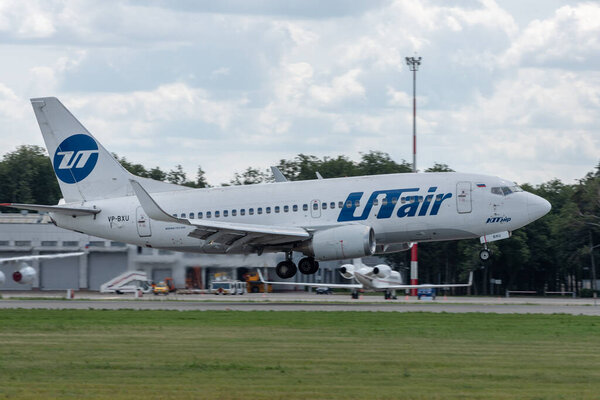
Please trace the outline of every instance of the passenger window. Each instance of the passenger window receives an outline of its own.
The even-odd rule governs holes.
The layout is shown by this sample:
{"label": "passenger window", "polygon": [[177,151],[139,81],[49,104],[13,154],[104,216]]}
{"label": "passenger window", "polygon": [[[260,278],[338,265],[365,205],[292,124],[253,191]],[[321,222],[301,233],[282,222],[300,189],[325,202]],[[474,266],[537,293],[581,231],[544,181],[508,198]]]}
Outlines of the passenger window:
{"label": "passenger window", "polygon": [[392,204],[395,204],[393,205],[397,204],[398,198],[394,197],[392,197]]}
{"label": "passenger window", "polygon": [[335,209],[335,202],[330,202],[330,209]]}
{"label": "passenger window", "polygon": [[237,211],[238,210],[234,209],[232,211],[232,216],[236,217],[235,216],[237,215]]}
{"label": "passenger window", "polygon": [[203,217],[203,213],[202,212],[198,212],[198,219],[202,219]]}
{"label": "passenger window", "polygon": [[293,205],[292,210],[293,208],[293,212],[297,212],[298,210],[298,206],[297,205]]}
{"label": "passenger window", "polygon": [[322,209],[327,209],[327,203],[323,202],[325,203],[322,203]]}
{"label": "passenger window", "polygon": [[186,218],[186,214],[184,213],[182,213],[181,216],[181,218]]}
{"label": "passenger window", "polygon": [[382,199],[382,205],[384,206],[388,204],[387,198],[388,197]]}
{"label": "passenger window", "polygon": [[269,214],[271,213],[271,207],[266,207],[266,213]]}
{"label": "passenger window", "polygon": [[359,207],[360,205],[360,200],[355,200],[355,207]]}
{"label": "passenger window", "polygon": [[346,202],[346,206],[347,208],[351,208],[352,207],[352,203],[350,200]]}
{"label": "passenger window", "polygon": [[257,210],[257,214],[262,214],[262,207],[258,207]]}
{"label": "passenger window", "polygon": [[254,215],[254,210],[255,209],[251,208],[249,210],[249,215]]}
{"label": "passenger window", "polygon": [[280,213],[280,208],[279,206],[275,206],[274,208],[274,212],[276,213]]}
{"label": "passenger window", "polygon": [[374,199],[373,202],[373,206],[378,206],[379,202],[378,199]]}
{"label": "passenger window", "polygon": [[289,213],[289,207],[290,206],[286,205],[283,207],[283,211],[287,213],[288,211]]}
{"label": "passenger window", "polygon": [[176,213],[171,215],[174,217],[177,218],[177,214]]}
{"label": "passenger window", "polygon": [[318,203],[314,202],[316,203],[313,203],[313,210],[318,210],[319,206]]}
{"label": "passenger window", "polygon": [[218,218],[220,215],[220,211],[216,211],[214,212],[215,218]]}
{"label": "passenger window", "polygon": [[207,213],[206,211],[206,216],[207,218],[211,218],[211,213],[209,210]]}
{"label": "passenger window", "polygon": [[189,213],[189,219],[194,219],[195,218],[195,214],[193,213]]}
{"label": "passenger window", "polygon": [[224,210],[223,212],[223,216],[226,217],[228,217],[228,210]]}
{"label": "passenger window", "polygon": [[240,209],[240,215],[243,216],[245,215],[245,209]]}
{"label": "passenger window", "polygon": [[339,203],[338,201],[338,208],[343,208],[343,206],[344,202],[340,201]]}
{"label": "passenger window", "polygon": [[307,204],[303,204],[303,211],[308,211],[308,205]]}

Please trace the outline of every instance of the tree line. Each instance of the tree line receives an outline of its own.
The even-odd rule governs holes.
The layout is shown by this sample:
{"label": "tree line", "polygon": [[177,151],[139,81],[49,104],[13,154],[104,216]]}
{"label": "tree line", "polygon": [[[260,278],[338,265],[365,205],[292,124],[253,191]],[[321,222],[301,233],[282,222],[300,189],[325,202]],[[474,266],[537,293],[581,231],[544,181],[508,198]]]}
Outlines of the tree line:
{"label": "tree line", "polygon": [[[582,282],[591,278],[592,255],[600,250],[600,163],[575,184],[566,184],[556,179],[538,185],[522,184],[523,189],[547,199],[553,207],[548,215],[514,232],[511,239],[490,243],[493,257],[485,263],[480,262],[478,255],[481,246],[478,240],[467,240],[419,244],[419,278],[421,282],[439,283],[465,280],[471,270],[475,271],[475,284],[473,289],[476,294],[499,294],[506,290],[532,290],[541,293],[548,291],[572,291],[589,296],[589,291],[582,290]],[[41,204],[57,204],[61,194],[50,160],[44,149],[38,146],[21,146],[12,152],[5,154],[0,162],[0,201]],[[325,178],[411,172],[413,166],[404,160],[395,163],[386,152],[370,151],[362,154],[357,162],[343,156],[320,158],[312,155],[300,154],[291,159],[281,159],[277,166],[289,181],[317,179],[317,171]],[[209,187],[204,172],[199,165],[195,179],[189,179],[179,164],[167,172],[158,167],[149,168],[113,154],[123,167],[135,175],[197,188]],[[233,185],[266,183],[274,180],[270,170],[252,167],[236,173],[231,180],[220,185]],[[408,270],[410,263],[409,252],[386,255],[386,261],[399,270]],[[436,163],[424,172],[451,172],[450,166]]]}

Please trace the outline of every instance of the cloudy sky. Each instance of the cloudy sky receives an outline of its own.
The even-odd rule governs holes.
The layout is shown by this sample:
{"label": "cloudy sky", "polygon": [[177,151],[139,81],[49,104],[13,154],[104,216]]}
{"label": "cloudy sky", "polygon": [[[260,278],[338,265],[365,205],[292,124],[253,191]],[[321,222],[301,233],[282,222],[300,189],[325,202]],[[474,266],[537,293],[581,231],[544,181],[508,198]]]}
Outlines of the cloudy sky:
{"label": "cloudy sky", "polygon": [[301,0],[140,1],[38,1],[0,0],[0,155],[24,144],[43,144],[28,98],[56,95],[109,150],[148,167],[159,166],[167,171],[179,163],[192,179],[199,164],[213,186],[230,180],[235,172],[250,166],[264,168],[301,153],[323,156],[346,155],[355,160],[368,150],[384,150],[394,159],[412,161],[412,74],[405,65],[404,57],[417,55],[424,58],[417,79],[419,170],[444,162],[457,171],[486,173],[536,185],[556,177],[572,184],[600,162],[600,3],[552,0],[466,1]]}

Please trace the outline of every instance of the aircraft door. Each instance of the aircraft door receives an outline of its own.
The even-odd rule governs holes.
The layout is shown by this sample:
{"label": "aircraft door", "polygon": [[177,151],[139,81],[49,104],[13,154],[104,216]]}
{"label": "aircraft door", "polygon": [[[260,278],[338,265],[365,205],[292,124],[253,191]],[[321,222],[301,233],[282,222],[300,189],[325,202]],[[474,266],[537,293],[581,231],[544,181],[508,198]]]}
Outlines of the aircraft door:
{"label": "aircraft door", "polygon": [[470,213],[472,210],[471,187],[471,182],[457,182],[457,209],[458,213]]}
{"label": "aircraft door", "polygon": [[140,237],[147,237],[151,236],[151,231],[150,220],[141,207],[137,207],[136,212],[136,218],[137,230]]}
{"label": "aircraft door", "polygon": [[311,215],[314,218],[318,218],[321,216],[320,201],[318,200],[312,200],[310,205]]}

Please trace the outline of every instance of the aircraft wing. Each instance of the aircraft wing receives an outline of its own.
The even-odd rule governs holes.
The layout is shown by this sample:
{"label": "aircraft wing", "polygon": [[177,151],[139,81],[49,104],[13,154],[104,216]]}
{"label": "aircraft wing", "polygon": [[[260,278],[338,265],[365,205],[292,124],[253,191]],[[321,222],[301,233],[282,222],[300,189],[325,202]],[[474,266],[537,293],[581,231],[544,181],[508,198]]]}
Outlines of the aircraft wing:
{"label": "aircraft wing", "polygon": [[310,233],[304,228],[280,226],[251,224],[180,218],[175,217],[165,212],[137,181],[129,180],[139,201],[146,214],[152,219],[162,221],[192,226],[196,228],[188,236],[208,241],[207,245],[218,244],[226,246],[225,252],[230,252],[245,245],[280,244],[305,240],[310,237]]}
{"label": "aircraft wing", "polygon": [[67,257],[80,256],[86,254],[83,252],[73,252],[71,253],[60,253],[54,254],[38,255],[20,256],[16,257],[0,258],[0,263],[20,261],[28,261],[38,259],[46,259],[63,258]]}
{"label": "aircraft wing", "polygon": [[460,284],[426,284],[408,285],[410,284],[402,285],[396,285],[386,286],[385,289],[399,290],[406,289],[416,289],[439,288],[443,288],[464,287],[468,287],[472,286],[473,280],[473,271],[471,271],[469,277],[468,283]]}
{"label": "aircraft wing", "polygon": [[336,284],[330,283],[332,284],[320,283],[305,283],[287,282],[265,281],[260,270],[257,270],[261,283],[282,285],[293,286],[318,287],[340,288],[349,289],[358,289],[363,288],[363,284]]}
{"label": "aircraft wing", "polygon": [[102,210],[93,208],[85,207],[64,206],[54,205],[23,204],[19,203],[0,203],[0,206],[9,207],[20,209],[32,210],[40,212],[50,212],[69,215],[75,216],[90,215],[97,214]]}

